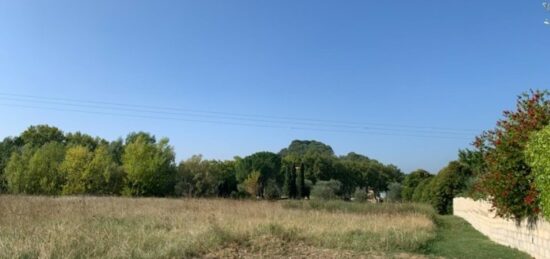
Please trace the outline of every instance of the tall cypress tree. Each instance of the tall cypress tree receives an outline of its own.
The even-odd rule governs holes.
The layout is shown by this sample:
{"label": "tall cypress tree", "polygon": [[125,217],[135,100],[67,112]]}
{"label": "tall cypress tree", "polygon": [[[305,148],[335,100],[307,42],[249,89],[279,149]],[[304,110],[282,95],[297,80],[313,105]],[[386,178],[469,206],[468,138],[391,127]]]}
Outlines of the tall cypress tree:
{"label": "tall cypress tree", "polygon": [[291,172],[288,167],[285,167],[284,170],[284,179],[283,194],[288,198],[292,198],[291,195]]}
{"label": "tall cypress tree", "polygon": [[297,197],[300,199],[304,198],[305,194],[305,177],[304,166],[303,162],[300,166],[300,170],[298,174],[296,183],[297,187]]}
{"label": "tall cypress tree", "polygon": [[296,168],[294,164],[293,163],[290,169],[290,173],[289,190],[289,198],[295,199],[297,194],[296,177]]}

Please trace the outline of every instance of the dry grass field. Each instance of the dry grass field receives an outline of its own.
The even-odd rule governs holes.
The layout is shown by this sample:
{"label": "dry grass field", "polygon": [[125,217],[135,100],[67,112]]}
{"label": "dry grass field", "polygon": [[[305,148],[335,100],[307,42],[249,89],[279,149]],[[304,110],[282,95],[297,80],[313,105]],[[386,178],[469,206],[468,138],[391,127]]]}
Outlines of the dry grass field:
{"label": "dry grass field", "polygon": [[412,254],[422,245],[435,237],[435,226],[430,215],[413,210],[403,209],[396,205],[383,209],[366,209],[351,211],[308,209],[301,203],[204,199],[175,199],[96,197],[60,197],[0,196],[0,258],[182,258],[199,257],[218,258],[235,257],[246,258],[269,257],[301,258],[312,257],[334,258],[339,257],[380,257],[417,258],[422,256]]}

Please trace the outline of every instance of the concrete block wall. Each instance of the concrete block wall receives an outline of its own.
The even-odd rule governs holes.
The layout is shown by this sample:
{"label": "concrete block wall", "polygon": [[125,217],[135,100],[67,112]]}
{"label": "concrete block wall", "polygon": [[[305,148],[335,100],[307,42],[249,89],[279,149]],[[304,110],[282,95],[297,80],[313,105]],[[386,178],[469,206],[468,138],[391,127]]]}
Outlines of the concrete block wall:
{"label": "concrete block wall", "polygon": [[454,198],[453,203],[454,215],[464,218],[467,221],[476,229],[494,241],[500,244],[512,247],[525,252],[536,258],[550,258],[550,223],[543,220],[539,220],[535,228],[529,229],[526,222],[522,222],[521,226],[516,226],[515,222],[511,220],[506,220],[495,216],[494,212],[490,212],[491,206],[487,201],[476,201],[472,199],[464,198]]}

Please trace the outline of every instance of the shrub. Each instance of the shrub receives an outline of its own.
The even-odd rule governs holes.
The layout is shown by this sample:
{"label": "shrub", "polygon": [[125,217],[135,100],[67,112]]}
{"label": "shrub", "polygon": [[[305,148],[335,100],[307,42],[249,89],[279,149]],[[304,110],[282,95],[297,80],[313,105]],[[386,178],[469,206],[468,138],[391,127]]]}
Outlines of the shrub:
{"label": "shrub", "polygon": [[467,187],[467,182],[472,173],[469,167],[462,164],[457,161],[453,161],[447,166],[439,172],[439,173],[434,179],[431,184],[431,194],[430,201],[438,213],[443,214],[448,214],[452,213],[453,202],[453,198]]}
{"label": "shrub", "polygon": [[253,197],[255,197],[259,196],[260,187],[259,185],[260,173],[257,171],[253,171],[253,172],[249,174],[247,178],[244,180],[240,186],[240,189],[244,191]]}
{"label": "shrub", "polygon": [[264,198],[265,198],[269,200],[274,200],[279,199],[281,195],[281,191],[279,187],[274,179],[272,179],[268,181],[264,189]]}
{"label": "shrub", "polygon": [[400,202],[402,199],[402,185],[394,182],[395,183],[390,183],[388,186],[388,190],[386,193],[386,199],[387,201],[396,202]]}
{"label": "shrub", "polygon": [[426,186],[429,185],[430,182],[433,178],[433,176],[430,176],[430,177],[423,180],[418,184],[414,190],[411,200],[411,201],[416,202],[421,202],[425,199],[423,199],[423,195],[425,192]]}
{"label": "shrub", "polygon": [[367,192],[363,189],[359,188],[356,188],[356,189],[353,196],[354,200],[354,201],[361,202],[367,202],[369,200],[369,196]]}
{"label": "shrub", "polygon": [[531,168],[526,164],[524,153],[525,147],[532,132],[536,132],[548,124],[550,117],[549,91],[532,91],[518,97],[516,111],[504,111],[504,119],[497,122],[497,127],[493,130],[484,133],[476,139],[475,144],[478,149],[483,155],[483,159],[485,163],[485,173],[481,176],[479,189],[484,192],[494,208],[497,215],[506,218],[514,218],[518,224],[523,218],[528,218],[530,223],[535,221],[540,210],[539,206],[538,191],[534,183],[534,177],[531,173]]}
{"label": "shrub", "polygon": [[313,187],[311,193],[311,195],[313,198],[326,200],[337,199],[338,197],[337,193],[339,193],[342,187],[342,183],[336,180],[331,180],[329,181],[318,181]]}
{"label": "shrub", "polygon": [[543,214],[547,219],[550,219],[550,126],[546,126],[545,128],[532,136],[527,146],[526,153],[526,158],[533,171],[535,184],[537,189],[540,193],[540,203]]}
{"label": "shrub", "polygon": [[428,172],[422,169],[419,169],[413,172],[412,172],[405,177],[403,182],[402,193],[402,199],[405,201],[411,201],[415,190],[418,185],[425,179],[429,178],[433,176]]}

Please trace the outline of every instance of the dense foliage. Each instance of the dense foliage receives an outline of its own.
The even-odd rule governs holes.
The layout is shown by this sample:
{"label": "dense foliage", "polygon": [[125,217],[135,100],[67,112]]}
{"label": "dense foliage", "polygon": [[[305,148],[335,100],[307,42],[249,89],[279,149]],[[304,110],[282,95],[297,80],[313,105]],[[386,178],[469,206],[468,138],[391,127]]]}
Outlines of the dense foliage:
{"label": "dense foliage", "polygon": [[526,153],[527,160],[533,171],[534,177],[535,185],[540,194],[540,203],[544,216],[548,219],[550,219],[550,126],[546,126],[544,129],[532,136],[527,146]]}
{"label": "dense foliage", "polygon": [[418,169],[418,170],[412,172],[406,176],[405,177],[403,181],[402,190],[402,199],[405,201],[412,201],[414,192],[417,186],[424,180],[433,176],[428,172],[422,169]]}
{"label": "dense foliage", "polygon": [[530,167],[525,160],[524,150],[533,132],[540,130],[550,122],[550,103],[548,99],[549,93],[545,91],[532,91],[518,96],[516,111],[504,111],[504,118],[498,121],[495,129],[486,132],[476,139],[475,144],[479,152],[483,155],[484,169],[478,185],[479,191],[485,194],[487,199],[491,202],[498,216],[515,219],[518,223],[526,217],[531,223],[536,219],[540,210],[539,201],[539,192],[535,185],[535,178]]}
{"label": "dense foliage", "polygon": [[38,125],[30,127],[18,136],[5,138],[0,144],[0,191],[11,193],[58,195],[112,195],[210,197],[253,197],[269,199],[287,198],[294,199],[308,199],[313,189],[318,191],[330,186],[329,195],[319,195],[333,199],[350,199],[356,189],[364,193],[374,193],[373,199],[380,200],[381,194],[387,191],[390,183],[402,181],[403,175],[399,169],[392,165],[386,165],[362,155],[353,153],[340,157],[336,156],[331,147],[320,142],[295,140],[289,146],[278,153],[260,152],[226,161],[205,160],[198,154],[176,165],[174,151],[167,138],[159,139],[149,133],[141,132],[130,133],[126,138],[109,141],[79,132],[65,133],[58,128],[45,125]]}

